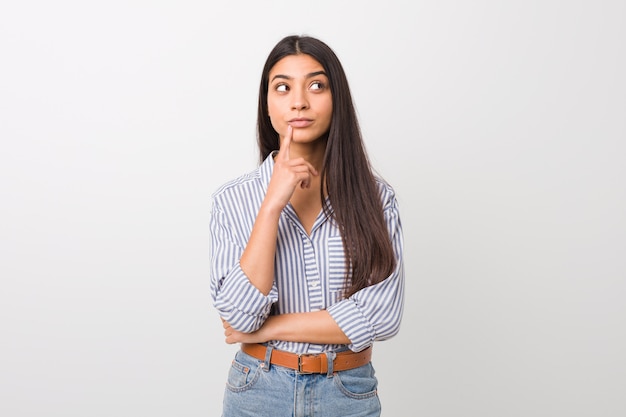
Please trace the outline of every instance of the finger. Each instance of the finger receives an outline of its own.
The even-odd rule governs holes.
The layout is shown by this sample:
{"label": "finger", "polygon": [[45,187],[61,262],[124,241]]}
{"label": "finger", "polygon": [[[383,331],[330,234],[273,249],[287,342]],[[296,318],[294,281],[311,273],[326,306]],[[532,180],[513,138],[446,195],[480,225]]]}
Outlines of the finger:
{"label": "finger", "polygon": [[292,138],[293,133],[293,129],[291,125],[287,125],[287,132],[282,141],[281,144],[279,151],[279,155],[281,156],[282,160],[286,160],[285,161],[289,160],[289,151],[290,145]]}
{"label": "finger", "polygon": [[300,173],[305,172],[315,176],[319,175],[319,173],[311,163],[302,158],[299,158],[294,160],[290,160],[290,165],[295,171]]}

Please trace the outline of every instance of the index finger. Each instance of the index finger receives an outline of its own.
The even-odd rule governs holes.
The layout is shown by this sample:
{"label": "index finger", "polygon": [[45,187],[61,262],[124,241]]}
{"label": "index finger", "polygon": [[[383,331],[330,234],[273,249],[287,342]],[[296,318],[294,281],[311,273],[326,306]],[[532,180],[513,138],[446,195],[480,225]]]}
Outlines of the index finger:
{"label": "index finger", "polygon": [[281,159],[286,161],[289,160],[290,155],[289,154],[289,150],[292,137],[293,129],[291,125],[287,125],[287,132],[282,141],[280,147],[279,151],[279,155]]}

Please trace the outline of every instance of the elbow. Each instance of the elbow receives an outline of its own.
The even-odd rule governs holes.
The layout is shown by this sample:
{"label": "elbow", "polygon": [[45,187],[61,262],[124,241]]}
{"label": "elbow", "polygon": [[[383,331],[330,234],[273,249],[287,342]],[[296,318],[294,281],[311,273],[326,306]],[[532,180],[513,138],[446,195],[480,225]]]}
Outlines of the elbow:
{"label": "elbow", "polygon": [[265,321],[265,317],[247,315],[235,310],[218,310],[221,318],[229,324],[235,330],[244,333],[252,333],[260,329]]}
{"label": "elbow", "polygon": [[389,333],[389,338],[396,336],[399,333],[400,329],[400,324],[399,322],[393,327]]}
{"label": "elbow", "polygon": [[376,339],[380,341],[389,339],[395,336],[399,333],[401,325],[401,318],[397,319],[386,323],[386,325],[381,327],[378,332]]}

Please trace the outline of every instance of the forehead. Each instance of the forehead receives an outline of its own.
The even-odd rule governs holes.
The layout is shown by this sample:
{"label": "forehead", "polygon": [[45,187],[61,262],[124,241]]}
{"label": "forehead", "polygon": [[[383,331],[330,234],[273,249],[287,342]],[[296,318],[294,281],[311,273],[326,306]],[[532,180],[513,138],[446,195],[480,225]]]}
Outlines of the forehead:
{"label": "forehead", "polygon": [[318,61],[309,55],[303,54],[299,54],[297,55],[289,55],[279,60],[271,69],[269,73],[269,78],[271,79],[277,75],[285,75],[294,78],[299,78],[315,72],[322,71],[323,67]]}

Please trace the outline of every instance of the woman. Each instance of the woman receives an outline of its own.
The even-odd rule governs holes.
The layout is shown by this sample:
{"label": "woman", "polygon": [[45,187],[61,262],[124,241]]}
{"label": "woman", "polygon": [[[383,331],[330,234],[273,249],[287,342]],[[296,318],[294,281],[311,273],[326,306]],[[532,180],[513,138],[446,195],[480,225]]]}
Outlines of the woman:
{"label": "woman", "polygon": [[257,169],[222,186],[213,194],[211,217],[211,294],[224,326],[227,343],[241,343],[241,348],[233,360],[224,397],[223,416],[379,416],[381,409],[371,357],[373,341],[389,339],[398,332],[402,316],[404,279],[402,230],[394,189],[373,173],[365,151],[346,76],[337,56],[325,43],[312,37],[288,36],[281,40],[270,53],[264,66],[259,93],[257,130],[261,164]]}

